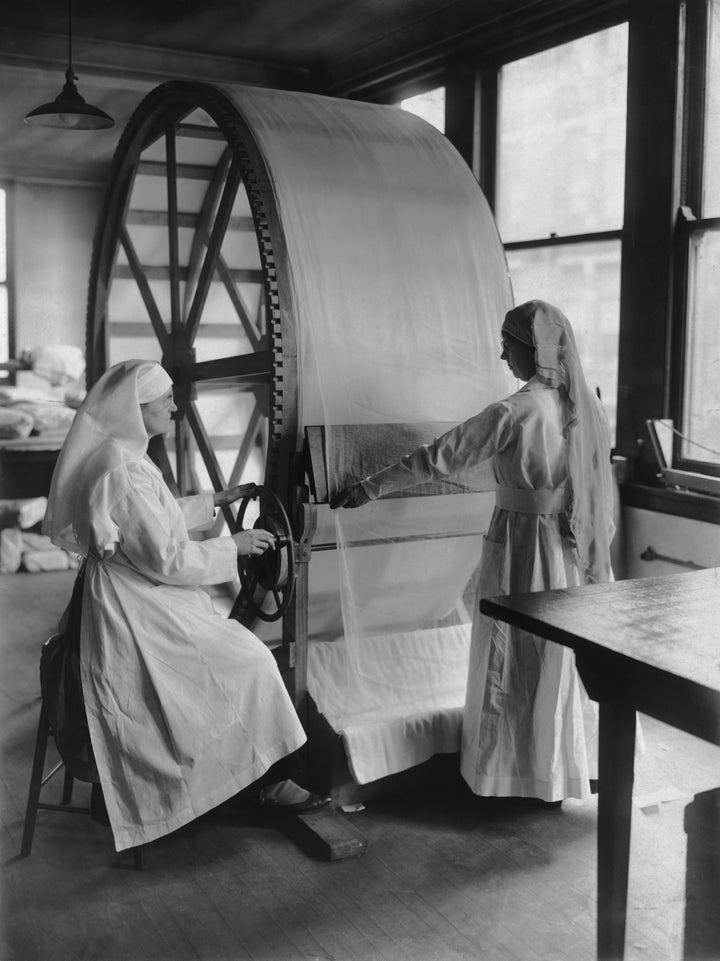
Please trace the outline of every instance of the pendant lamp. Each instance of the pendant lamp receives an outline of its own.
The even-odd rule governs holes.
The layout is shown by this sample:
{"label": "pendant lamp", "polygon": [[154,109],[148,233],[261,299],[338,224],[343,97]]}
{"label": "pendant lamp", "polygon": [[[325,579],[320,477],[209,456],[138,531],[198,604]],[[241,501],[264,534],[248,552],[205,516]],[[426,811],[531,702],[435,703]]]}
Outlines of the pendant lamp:
{"label": "pendant lamp", "polygon": [[55,100],[41,105],[27,114],[24,119],[27,124],[69,129],[100,129],[112,127],[115,121],[101,109],[87,103],[78,91],[75,82],[77,78],[74,73],[72,65],[72,35],[71,0],[68,0],[68,65],[65,76],[66,80],[64,87]]}

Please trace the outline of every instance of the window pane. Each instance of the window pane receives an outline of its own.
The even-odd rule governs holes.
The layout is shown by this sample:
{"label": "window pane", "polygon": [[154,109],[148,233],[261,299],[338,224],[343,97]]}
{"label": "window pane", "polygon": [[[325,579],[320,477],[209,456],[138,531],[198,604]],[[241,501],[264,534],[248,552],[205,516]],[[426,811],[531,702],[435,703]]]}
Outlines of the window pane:
{"label": "window pane", "polygon": [[568,318],[574,331],[588,385],[594,390],[599,388],[603,405],[609,419],[613,436],[615,430],[617,387],[620,279],[620,241],[604,241],[580,244],[507,251],[507,257],[516,305],[531,299],[546,300],[561,309]]}
{"label": "window pane", "polygon": [[707,80],[703,183],[702,217],[720,217],[720,164],[717,160],[720,156],[720,0],[715,0],[709,6],[708,14],[709,22],[708,71]]}
{"label": "window pane", "polygon": [[627,24],[623,24],[503,66],[500,80],[497,221],[504,242],[621,228],[623,220],[627,66]]}
{"label": "window pane", "polygon": [[[0,362],[6,362],[9,358],[9,325],[7,287],[7,252],[6,191],[0,188]],[[0,380],[7,380],[10,375],[8,371],[0,371]]]}
{"label": "window pane", "polygon": [[718,304],[720,300],[720,230],[699,232],[693,237],[690,252],[688,311],[688,332],[683,433],[695,443],[711,449],[707,450],[683,440],[681,456],[694,460],[720,464],[720,370],[720,325],[718,321]]}
{"label": "window pane", "polygon": [[[8,338],[9,330],[7,302],[7,289],[4,285],[0,287],[0,362],[5,362],[9,360],[9,342]],[[10,373],[6,371],[0,371],[0,379],[7,379]]]}
{"label": "window pane", "polygon": [[7,279],[7,252],[6,239],[7,235],[6,218],[6,191],[0,188],[0,283],[6,283]]}
{"label": "window pane", "polygon": [[443,133],[445,132],[445,87],[440,87],[401,101],[399,105],[401,108],[419,116],[434,126]]}

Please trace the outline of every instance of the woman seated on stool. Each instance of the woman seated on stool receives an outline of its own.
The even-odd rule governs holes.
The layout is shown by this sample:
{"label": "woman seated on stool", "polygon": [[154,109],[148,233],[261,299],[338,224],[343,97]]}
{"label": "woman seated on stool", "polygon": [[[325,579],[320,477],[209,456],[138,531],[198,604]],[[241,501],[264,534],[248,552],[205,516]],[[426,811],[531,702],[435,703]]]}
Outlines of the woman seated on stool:
{"label": "woman seated on stool", "polygon": [[175,499],[146,452],[150,437],[170,431],[174,406],[171,378],[159,364],[131,359],[110,368],[91,389],[75,417],[54,471],[44,528],[55,544],[86,557],[80,637],[81,678],[91,742],[117,851],[148,842],[178,828],[255,783],[262,803],[301,813],[329,803],[289,780],[289,769],[297,766],[293,753],[307,740],[270,650],[245,627],[216,613],[201,586],[230,581],[236,576],[238,555],[260,555],[275,543],[271,533],[249,529],[232,535],[193,542],[187,531],[210,526],[215,508],[242,497],[242,488]]}
{"label": "woman seated on stool", "polygon": [[595,774],[596,713],[575,670],[573,651],[479,614],[480,598],[546,590],[611,580],[610,545],[613,533],[609,426],[598,400],[586,383],[570,323],[558,309],[542,301],[530,301],[508,312],[502,326],[502,355],[515,377],[527,383],[513,395],[490,406],[428,445],[421,447],[389,467],[338,493],[330,502],[332,507],[359,507],[367,501],[490,461],[496,481],[496,505],[483,548],[473,627],[461,749],[461,773],[474,793],[484,796],[535,798],[554,805],[569,797],[587,797]]}

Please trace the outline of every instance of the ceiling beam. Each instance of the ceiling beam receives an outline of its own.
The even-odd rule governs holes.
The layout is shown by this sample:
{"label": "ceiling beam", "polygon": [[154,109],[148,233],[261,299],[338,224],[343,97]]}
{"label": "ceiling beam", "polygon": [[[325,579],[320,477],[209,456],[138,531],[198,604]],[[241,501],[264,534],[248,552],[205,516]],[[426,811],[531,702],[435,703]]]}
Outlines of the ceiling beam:
{"label": "ceiling beam", "polygon": [[494,7],[485,6],[483,17],[468,24],[454,21],[443,10],[424,20],[408,24],[393,34],[389,34],[338,61],[327,64],[322,72],[315,75],[315,89],[327,95],[356,97],[362,99],[383,99],[382,91],[418,78],[432,76],[459,56],[470,57],[478,64],[525,56],[532,50],[565,42],[612,22],[618,22],[627,16],[628,0],[519,0],[510,4],[501,0]]}
{"label": "ceiling beam", "polygon": [[[121,79],[124,86],[139,85],[181,79],[210,83],[235,83],[303,90],[309,86],[310,70],[275,63],[206,55],[141,45],[134,45],[73,37],[73,66],[78,74],[112,85]],[[0,65],[28,69],[56,69],[63,72],[67,65],[67,36],[8,28],[4,28],[0,33]]]}

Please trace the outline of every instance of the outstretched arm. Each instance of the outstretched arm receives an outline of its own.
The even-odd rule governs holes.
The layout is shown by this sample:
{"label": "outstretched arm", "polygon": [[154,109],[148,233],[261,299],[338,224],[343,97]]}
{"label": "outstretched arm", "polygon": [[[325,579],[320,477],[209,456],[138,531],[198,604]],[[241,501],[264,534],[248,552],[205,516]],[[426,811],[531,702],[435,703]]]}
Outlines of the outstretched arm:
{"label": "outstretched arm", "polygon": [[368,502],[370,499],[361,481],[338,492],[330,498],[330,507],[334,509],[342,507],[345,508],[357,508]]}
{"label": "outstretched arm", "polygon": [[257,486],[252,483],[249,484],[239,485],[214,493],[213,497],[214,507],[220,507],[228,505],[246,496],[254,496],[257,490]]}
{"label": "outstretched arm", "polygon": [[511,433],[510,415],[507,406],[501,402],[492,405],[473,417],[442,435],[431,444],[420,446],[394,464],[335,494],[330,501],[331,508],[342,507],[358,507],[372,500],[434,480],[441,480],[477,466],[491,458],[507,441]]}

